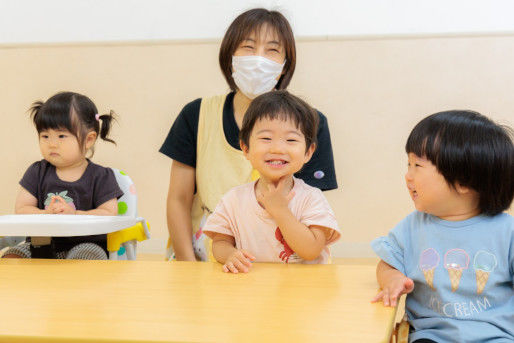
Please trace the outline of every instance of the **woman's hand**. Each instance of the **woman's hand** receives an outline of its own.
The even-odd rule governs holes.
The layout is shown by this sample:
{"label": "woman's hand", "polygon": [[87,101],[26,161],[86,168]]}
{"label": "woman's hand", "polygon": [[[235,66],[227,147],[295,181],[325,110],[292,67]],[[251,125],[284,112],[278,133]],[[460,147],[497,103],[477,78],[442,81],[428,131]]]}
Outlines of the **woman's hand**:
{"label": "woman's hand", "polygon": [[228,257],[223,266],[223,271],[226,272],[237,273],[241,272],[246,273],[251,269],[252,263],[255,259],[255,257],[246,251],[241,249],[236,250]]}

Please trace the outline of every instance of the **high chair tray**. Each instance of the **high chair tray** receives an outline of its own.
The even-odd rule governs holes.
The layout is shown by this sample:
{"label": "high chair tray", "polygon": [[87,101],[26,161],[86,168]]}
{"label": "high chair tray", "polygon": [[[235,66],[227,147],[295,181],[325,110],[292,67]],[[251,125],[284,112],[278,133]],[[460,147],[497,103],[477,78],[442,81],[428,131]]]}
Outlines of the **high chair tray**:
{"label": "high chair tray", "polygon": [[35,214],[31,215],[4,215],[0,216],[0,236],[52,236],[57,237],[105,234],[121,230],[135,225],[137,221],[136,217],[126,216],[106,216],[84,215],[62,215],[40,214]]}

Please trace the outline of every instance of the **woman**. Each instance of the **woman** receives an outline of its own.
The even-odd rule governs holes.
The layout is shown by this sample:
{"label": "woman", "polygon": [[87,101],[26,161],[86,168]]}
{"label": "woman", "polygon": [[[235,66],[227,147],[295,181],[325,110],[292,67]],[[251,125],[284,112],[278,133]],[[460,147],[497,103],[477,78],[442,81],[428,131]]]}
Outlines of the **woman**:
{"label": "woman", "polygon": [[[197,259],[207,260],[209,252],[200,229],[202,222],[214,208],[224,193],[233,187],[250,181],[258,176],[244,156],[239,145],[239,131],[245,113],[254,97],[274,89],[286,89],[294,72],[296,60],[296,52],[294,36],[288,21],[281,13],[264,9],[252,9],[241,14],[230,25],[222,41],[219,56],[220,67],[232,92],[226,95],[198,99],[186,105],[178,116],[161,148],[160,152],[173,159],[167,202],[167,221],[173,250],[177,260],[193,261]],[[318,146],[312,158],[296,176],[312,186],[325,190],[337,188],[329,130],[326,118],[318,111],[320,122],[317,138]]]}

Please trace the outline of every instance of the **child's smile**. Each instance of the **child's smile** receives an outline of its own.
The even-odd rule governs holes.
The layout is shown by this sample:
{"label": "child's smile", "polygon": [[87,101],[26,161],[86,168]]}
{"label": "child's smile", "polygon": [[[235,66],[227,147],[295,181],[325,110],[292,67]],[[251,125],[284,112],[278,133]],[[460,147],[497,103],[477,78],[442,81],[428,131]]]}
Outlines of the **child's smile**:
{"label": "child's smile", "polygon": [[272,168],[280,169],[281,168],[286,167],[284,166],[290,162],[280,159],[271,159],[266,161],[266,163]]}

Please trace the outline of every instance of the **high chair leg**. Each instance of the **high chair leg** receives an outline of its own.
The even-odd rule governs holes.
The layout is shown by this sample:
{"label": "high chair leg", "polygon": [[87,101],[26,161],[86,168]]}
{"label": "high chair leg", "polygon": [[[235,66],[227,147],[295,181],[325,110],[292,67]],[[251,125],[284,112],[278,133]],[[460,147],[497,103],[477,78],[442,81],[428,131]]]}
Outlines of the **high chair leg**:
{"label": "high chair leg", "polygon": [[136,260],[135,248],[133,247],[135,246],[134,241],[128,241],[123,244],[126,250],[127,258],[129,260]]}
{"label": "high chair leg", "polygon": [[117,259],[118,255],[118,252],[116,251],[110,251],[109,254],[109,260],[117,260],[118,258]]}

